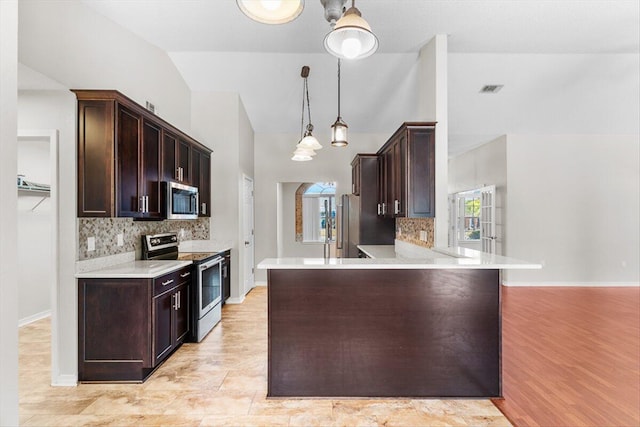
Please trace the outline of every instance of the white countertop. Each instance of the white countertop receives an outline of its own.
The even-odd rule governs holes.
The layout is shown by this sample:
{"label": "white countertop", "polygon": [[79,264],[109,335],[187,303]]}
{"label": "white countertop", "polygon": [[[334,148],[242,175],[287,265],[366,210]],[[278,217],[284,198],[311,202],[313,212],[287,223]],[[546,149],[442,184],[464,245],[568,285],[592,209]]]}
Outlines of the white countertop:
{"label": "white countertop", "polygon": [[540,269],[541,265],[511,258],[460,247],[446,248],[434,248],[425,251],[425,256],[418,258],[409,258],[397,256],[393,250],[393,245],[386,246],[372,245],[358,246],[363,251],[376,257],[367,259],[353,258],[271,258],[265,259],[258,264],[258,269]]}
{"label": "white countertop", "polygon": [[171,272],[192,264],[192,261],[168,260],[139,260],[119,264],[99,269],[83,272],[76,273],[75,278],[154,278]]}

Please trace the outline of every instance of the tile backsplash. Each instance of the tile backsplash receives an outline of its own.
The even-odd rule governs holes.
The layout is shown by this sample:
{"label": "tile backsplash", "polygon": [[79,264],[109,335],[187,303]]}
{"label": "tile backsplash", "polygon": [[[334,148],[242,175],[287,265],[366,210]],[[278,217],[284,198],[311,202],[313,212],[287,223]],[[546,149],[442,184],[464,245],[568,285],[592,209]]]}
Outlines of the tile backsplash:
{"label": "tile backsplash", "polygon": [[[396,239],[401,241],[428,248],[432,248],[434,245],[434,218],[396,218]],[[420,239],[420,233],[422,231],[426,233],[426,239]]]}
{"label": "tile backsplash", "polygon": [[[135,221],[131,218],[78,218],[78,260],[80,261],[135,251],[136,259],[140,259],[142,246],[141,235],[173,231],[178,232],[180,241],[197,240],[208,240],[210,236],[210,218],[201,218],[194,220],[148,221]],[[95,250],[88,251],[88,237],[95,237]],[[117,246],[117,234],[123,234],[124,246]],[[180,230],[184,230],[184,236],[180,235]]]}

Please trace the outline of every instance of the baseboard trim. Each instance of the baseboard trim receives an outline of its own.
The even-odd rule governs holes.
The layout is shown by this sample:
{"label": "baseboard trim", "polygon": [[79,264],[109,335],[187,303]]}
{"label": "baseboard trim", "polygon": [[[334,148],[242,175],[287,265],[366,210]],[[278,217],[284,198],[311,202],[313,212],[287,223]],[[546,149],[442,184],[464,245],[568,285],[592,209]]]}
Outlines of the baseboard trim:
{"label": "baseboard trim", "polygon": [[229,297],[225,302],[225,304],[240,304],[244,302],[245,298],[244,296],[236,298]]}
{"label": "baseboard trim", "polygon": [[516,287],[640,287],[640,282],[526,282],[502,281],[503,286]]}
{"label": "baseboard trim", "polygon": [[51,316],[51,310],[49,309],[24,318],[19,320],[18,326],[21,327],[37,321]]}
{"label": "baseboard trim", "polygon": [[255,281],[254,286],[257,287],[265,287],[267,286],[267,282],[265,281]]}
{"label": "baseboard trim", "polygon": [[51,385],[55,387],[76,387],[77,385],[77,375],[65,374],[64,375],[60,375],[56,377],[58,378],[52,379]]}

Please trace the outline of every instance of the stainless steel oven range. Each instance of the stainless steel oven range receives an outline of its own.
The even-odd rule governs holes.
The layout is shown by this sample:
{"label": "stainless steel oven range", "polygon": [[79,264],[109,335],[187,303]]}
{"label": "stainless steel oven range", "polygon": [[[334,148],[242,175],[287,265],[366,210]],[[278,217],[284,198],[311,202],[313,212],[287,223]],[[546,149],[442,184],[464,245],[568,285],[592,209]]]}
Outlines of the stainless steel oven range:
{"label": "stainless steel oven range", "polygon": [[142,252],[142,259],[172,259],[189,260],[193,262],[192,272],[193,276],[190,307],[190,319],[191,341],[200,342],[213,328],[221,320],[222,266],[225,258],[215,253],[200,252],[194,253],[179,253],[177,233],[164,233],[159,234],[142,236],[143,247]]}

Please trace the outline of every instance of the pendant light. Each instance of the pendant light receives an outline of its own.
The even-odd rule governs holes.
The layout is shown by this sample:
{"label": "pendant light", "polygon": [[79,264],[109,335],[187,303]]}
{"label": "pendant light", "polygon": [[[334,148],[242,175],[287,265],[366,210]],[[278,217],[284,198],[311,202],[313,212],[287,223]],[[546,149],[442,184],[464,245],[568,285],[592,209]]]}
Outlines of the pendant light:
{"label": "pendant light", "polygon": [[334,29],[325,37],[324,42],[325,49],[334,56],[344,59],[359,59],[367,57],[373,54],[378,49],[378,39],[372,31],[367,21],[363,19],[361,13],[355,6],[355,0],[352,0],[352,5],[336,23]]}
{"label": "pendant light", "polygon": [[283,24],[292,21],[298,17],[304,8],[304,0],[236,0],[237,5],[244,14],[255,21],[266,24]]}
{"label": "pendant light", "polygon": [[[312,134],[314,128],[311,122],[310,106],[308,88],[308,77],[310,69],[308,66],[303,66],[301,70],[301,76],[303,79],[303,91],[302,104],[301,125],[300,129],[301,139],[296,146],[293,157],[291,159],[295,161],[307,161],[312,160],[312,157],[316,155],[315,150],[321,149],[322,145],[318,141]],[[303,136],[305,105],[305,101],[306,101],[308,113],[308,123],[306,129]]]}
{"label": "pendant light", "polygon": [[335,122],[331,127],[332,138],[331,145],[335,147],[343,147],[348,145],[347,134],[348,127],[346,123],[342,120],[340,110],[340,87],[341,75],[340,71],[341,65],[341,60],[342,59],[338,58],[338,114],[337,118]]}

